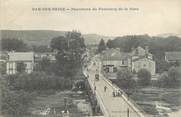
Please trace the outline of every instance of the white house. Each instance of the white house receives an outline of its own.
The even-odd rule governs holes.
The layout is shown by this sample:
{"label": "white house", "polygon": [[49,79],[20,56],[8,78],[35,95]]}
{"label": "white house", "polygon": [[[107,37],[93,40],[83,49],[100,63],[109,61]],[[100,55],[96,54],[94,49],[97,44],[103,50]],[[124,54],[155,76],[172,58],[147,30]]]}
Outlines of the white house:
{"label": "white house", "polygon": [[154,62],[153,57],[151,53],[150,54],[147,46],[146,46],[144,50],[142,47],[138,47],[132,51],[131,62],[132,60],[131,64],[132,64],[131,70],[137,72],[141,69],[146,69],[153,75],[155,75],[155,66],[156,68],[155,64],[155,60]]}
{"label": "white house", "polygon": [[129,53],[122,52],[121,53],[119,49],[110,49],[105,51],[102,56],[102,65],[105,71],[106,70],[108,72],[114,72],[118,70],[116,69],[126,68],[131,69],[129,70],[137,72],[141,69],[147,69],[153,75],[155,75],[155,61],[154,61],[151,53],[149,53],[148,48],[149,47],[145,47],[145,49],[141,48],[143,47],[137,47]]}
{"label": "white house", "polygon": [[149,72],[153,75],[155,75],[155,61],[153,61],[153,60],[148,58],[144,56],[138,58],[137,59],[133,59],[132,61],[132,65],[131,70],[137,72],[141,69],[147,69],[149,71],[151,71]]}
{"label": "white house", "polygon": [[30,73],[33,71],[34,63],[34,53],[32,52],[9,52],[8,55],[8,59],[6,65],[6,73],[9,74],[16,74],[17,72],[17,68],[18,64],[23,63],[25,66],[25,72]]}

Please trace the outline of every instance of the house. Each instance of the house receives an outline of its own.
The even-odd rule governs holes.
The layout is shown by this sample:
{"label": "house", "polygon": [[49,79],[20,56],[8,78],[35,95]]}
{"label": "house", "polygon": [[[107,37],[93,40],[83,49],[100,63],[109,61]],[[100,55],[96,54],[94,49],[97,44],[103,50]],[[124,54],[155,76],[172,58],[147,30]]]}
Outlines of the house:
{"label": "house", "polygon": [[46,59],[50,60],[50,62],[55,62],[56,60],[56,56],[55,58],[56,53],[54,52],[45,52],[41,53],[36,53],[34,54],[35,60],[35,62],[39,62],[40,61],[44,58],[48,58]]}
{"label": "house", "polygon": [[24,71],[28,73],[31,73],[33,71],[34,63],[34,53],[32,52],[9,52],[8,55],[8,59],[6,63],[6,73],[10,75],[11,74],[16,74],[18,71],[18,66],[21,64],[25,65],[24,66]]}
{"label": "house", "polygon": [[165,52],[165,61],[169,62],[170,63],[178,62],[181,63],[181,52],[177,51],[172,51],[174,52]]}
{"label": "house", "polygon": [[131,67],[131,59],[129,59],[129,53],[122,52],[121,53],[119,49],[110,49],[106,51],[105,51],[102,56],[102,63],[103,69],[104,69],[108,72],[115,72],[119,69],[127,67]]}
{"label": "house", "polygon": [[145,49],[141,48],[143,47],[137,47],[129,53],[122,52],[121,53],[119,49],[110,49],[104,52],[102,56],[102,63],[103,69],[107,71],[108,72],[115,72],[119,69],[126,68],[130,69],[132,71],[137,72],[141,69],[147,69],[153,75],[155,75],[155,62],[151,53],[149,53],[148,48],[149,47],[145,47]]}
{"label": "house", "polygon": [[134,59],[132,59],[132,65],[131,70],[135,72],[137,72],[141,69],[147,69],[149,71],[151,71],[149,72],[153,75],[155,75],[155,61],[154,61],[151,59],[145,56],[141,56],[141,57]]}
{"label": "house", "polygon": [[155,75],[155,66],[156,68],[155,64],[155,60],[154,62],[153,57],[151,53],[150,54],[147,45],[144,50],[143,48],[138,46],[135,50],[132,51],[131,62],[131,70],[135,72],[137,72],[141,69],[146,69],[153,75]]}

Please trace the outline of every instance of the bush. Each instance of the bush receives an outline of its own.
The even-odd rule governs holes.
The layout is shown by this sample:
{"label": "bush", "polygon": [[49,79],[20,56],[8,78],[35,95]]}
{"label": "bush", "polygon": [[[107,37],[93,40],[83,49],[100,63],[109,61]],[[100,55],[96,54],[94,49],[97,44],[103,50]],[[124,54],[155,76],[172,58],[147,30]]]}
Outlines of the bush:
{"label": "bush", "polygon": [[157,73],[161,73],[165,71],[168,71],[169,67],[171,66],[168,62],[164,60],[158,60],[160,59],[156,60],[156,69]]}
{"label": "bush", "polygon": [[6,74],[6,63],[1,62],[0,65],[0,74],[2,75]]}
{"label": "bush", "polygon": [[30,93],[23,91],[10,91],[10,90],[6,92],[3,92],[4,95],[2,97],[2,110],[4,114],[17,115],[27,114],[28,112],[28,108],[31,103],[32,103],[32,97],[33,97]]}
{"label": "bush", "polygon": [[14,89],[19,90],[21,89],[26,90],[32,91],[35,90],[42,90],[55,89],[62,90],[67,89],[71,89],[72,87],[72,83],[71,79],[66,79],[62,77],[60,77],[53,75],[47,75],[46,73],[42,72],[34,72],[30,74],[23,73],[25,74],[18,74],[14,76],[17,78],[13,78],[13,76],[8,76],[8,78],[7,78],[9,82],[10,86],[12,86]]}
{"label": "bush", "polygon": [[[2,103],[1,108],[2,114],[9,115],[17,116],[18,117],[21,115],[23,114],[27,114],[28,112],[28,108],[29,106],[32,102],[34,95],[33,93],[26,92],[22,90],[16,91],[18,90],[10,90],[10,89],[8,84],[9,83],[4,80],[2,82],[2,79],[0,83],[1,93],[1,105]],[[19,116],[18,116],[16,115],[19,115]]]}
{"label": "bush", "polygon": [[133,76],[131,72],[127,69],[123,69],[121,70],[117,73],[117,77],[119,84],[118,85],[123,88],[126,89],[130,88],[134,88],[136,85],[136,83],[132,76]]}
{"label": "bush", "polygon": [[137,74],[138,76],[138,83],[142,86],[146,86],[150,84],[151,78],[151,74],[148,70],[144,69],[140,69]]}
{"label": "bush", "polygon": [[162,87],[175,88],[180,86],[181,82],[181,76],[179,72],[175,67],[171,67],[168,71],[169,72],[162,73],[162,74],[159,80],[159,86]]}

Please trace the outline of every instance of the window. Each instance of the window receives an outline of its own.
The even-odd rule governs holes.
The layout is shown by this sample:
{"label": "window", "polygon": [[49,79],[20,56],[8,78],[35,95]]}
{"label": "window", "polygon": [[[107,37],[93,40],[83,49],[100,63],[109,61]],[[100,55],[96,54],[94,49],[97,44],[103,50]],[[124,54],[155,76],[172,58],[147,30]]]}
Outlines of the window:
{"label": "window", "polygon": [[117,72],[117,68],[115,66],[113,69],[113,72]]}
{"label": "window", "polygon": [[124,59],[123,61],[122,59],[122,65],[126,64],[125,63]]}

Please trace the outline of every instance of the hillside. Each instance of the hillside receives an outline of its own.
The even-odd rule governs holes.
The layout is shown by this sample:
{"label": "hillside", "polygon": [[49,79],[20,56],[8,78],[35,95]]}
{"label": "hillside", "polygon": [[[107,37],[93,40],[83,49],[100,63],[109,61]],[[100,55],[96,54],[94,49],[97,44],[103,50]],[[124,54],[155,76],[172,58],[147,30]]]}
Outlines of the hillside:
{"label": "hillside", "polygon": [[[29,44],[36,45],[48,45],[50,42],[52,38],[59,36],[64,36],[66,33],[66,31],[61,31],[45,30],[3,30],[1,31],[2,33],[2,38],[14,38],[21,39],[27,43]],[[112,39],[112,37],[108,37],[95,34],[83,34],[83,36],[85,40],[85,44],[87,45],[91,45],[98,44],[100,40],[100,39],[104,38],[106,42],[108,39]]]}

